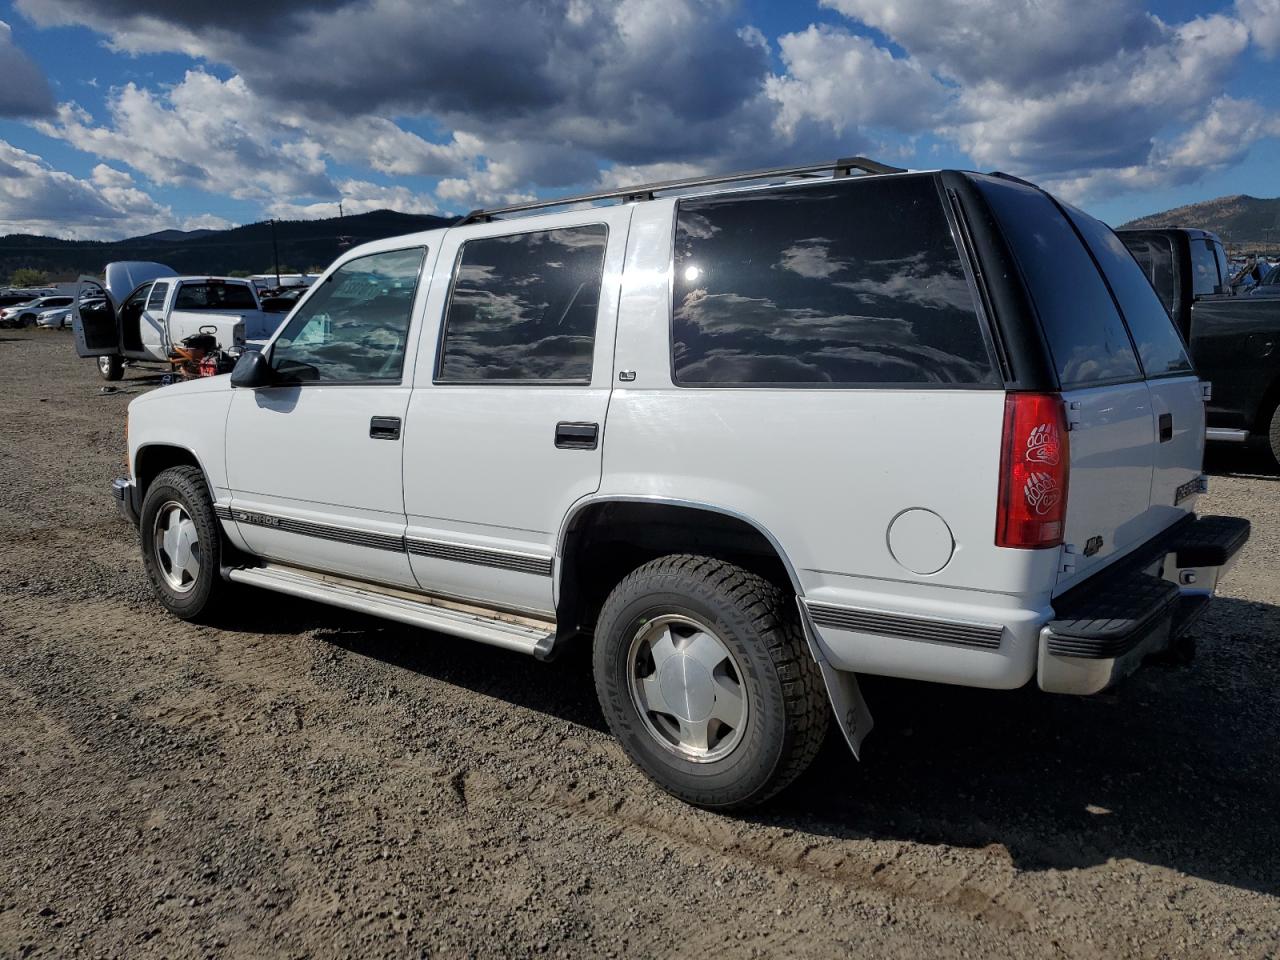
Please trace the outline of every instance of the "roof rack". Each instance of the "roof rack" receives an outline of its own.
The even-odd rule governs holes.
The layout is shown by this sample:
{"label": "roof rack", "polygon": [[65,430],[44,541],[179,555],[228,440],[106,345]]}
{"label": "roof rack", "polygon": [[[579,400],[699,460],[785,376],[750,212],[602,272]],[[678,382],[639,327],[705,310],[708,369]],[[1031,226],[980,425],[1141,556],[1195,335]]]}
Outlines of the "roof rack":
{"label": "roof rack", "polygon": [[617,200],[623,203],[654,199],[657,192],[783,177],[808,177],[828,173],[833,179],[851,176],[855,170],[868,174],[889,174],[906,172],[905,168],[891,166],[860,156],[818,164],[763,169],[719,175],[707,175],[649,183],[553,199],[539,200],[488,209],[476,209],[457,220],[453,226],[492,221],[496,217],[509,214],[605,200]]}

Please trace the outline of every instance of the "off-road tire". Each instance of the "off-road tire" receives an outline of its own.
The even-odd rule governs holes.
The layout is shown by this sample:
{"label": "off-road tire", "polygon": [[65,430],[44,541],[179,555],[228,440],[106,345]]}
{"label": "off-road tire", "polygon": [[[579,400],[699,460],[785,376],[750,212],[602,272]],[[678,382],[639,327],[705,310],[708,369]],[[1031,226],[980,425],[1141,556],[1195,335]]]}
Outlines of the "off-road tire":
{"label": "off-road tire", "polygon": [[[757,806],[784,789],[812,763],[828,728],[829,708],[820,672],[808,649],[792,596],[772,583],[735,565],[705,556],[669,555],[640,566],[620,582],[607,599],[598,620],[592,651],[596,692],[608,724],[626,753],[655,784],[678,798],[695,805],[721,810]],[[648,730],[630,694],[628,654],[632,639],[646,622],[669,613],[690,617],[712,627],[741,666],[749,705],[745,733],[729,755],[715,761],[694,763],[664,748]]]}
{"label": "off-road tire", "polygon": [[100,376],[107,381],[120,381],[123,376],[123,359],[118,356],[98,357],[96,362]]}
{"label": "off-road tire", "polygon": [[1280,401],[1272,412],[1269,424],[1268,437],[1268,447],[1274,466],[1280,466]]}
{"label": "off-road tire", "polygon": [[[161,472],[150,485],[143,499],[139,525],[139,540],[145,569],[159,601],[171,613],[182,620],[197,621],[207,620],[216,612],[229,589],[220,572],[223,544],[221,527],[214,513],[208,489],[201,470],[194,466],[176,466]],[[192,586],[185,592],[178,592],[170,586],[162,572],[154,543],[154,527],[160,507],[174,500],[185,508],[195,526],[200,550],[200,571]]]}

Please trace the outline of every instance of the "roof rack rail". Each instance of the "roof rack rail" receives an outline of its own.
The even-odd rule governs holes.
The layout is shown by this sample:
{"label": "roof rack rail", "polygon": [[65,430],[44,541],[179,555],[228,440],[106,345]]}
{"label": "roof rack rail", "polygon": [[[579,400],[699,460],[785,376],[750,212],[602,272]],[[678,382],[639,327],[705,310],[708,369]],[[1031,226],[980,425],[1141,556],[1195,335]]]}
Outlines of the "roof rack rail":
{"label": "roof rack rail", "polygon": [[825,163],[764,169],[717,175],[707,175],[649,183],[559,198],[533,201],[488,209],[475,209],[457,220],[452,226],[491,221],[496,217],[509,214],[605,200],[617,200],[623,203],[653,199],[657,192],[781,177],[801,177],[828,174],[833,178],[849,177],[855,170],[867,174],[889,174],[906,172],[905,168],[891,166],[860,156]]}

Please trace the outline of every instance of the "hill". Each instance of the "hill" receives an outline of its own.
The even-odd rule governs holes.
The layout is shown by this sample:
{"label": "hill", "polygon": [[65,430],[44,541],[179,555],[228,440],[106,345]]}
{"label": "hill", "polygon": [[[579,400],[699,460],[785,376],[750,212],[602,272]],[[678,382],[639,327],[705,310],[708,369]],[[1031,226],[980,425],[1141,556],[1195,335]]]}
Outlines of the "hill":
{"label": "hill", "polygon": [[1179,226],[1203,228],[1217,233],[1226,241],[1234,245],[1274,243],[1280,240],[1280,198],[1266,199],[1243,195],[1233,195],[1205,201],[1176,208],[1136,219],[1122,225],[1127,228]]}
{"label": "hill", "polygon": [[[236,270],[262,274],[273,269],[272,225],[268,221],[222,230],[167,231],[116,241],[78,241],[18,234],[0,237],[0,278],[7,278],[16,268],[31,267],[47,272],[54,279],[70,280],[81,274],[99,274],[106,263],[118,260],[150,260],[165,263],[181,273],[226,274]],[[345,249],[366,241],[445,226],[452,218],[405,214],[386,209],[340,218],[300,221],[276,221],[275,234],[281,267],[293,272],[328,264]]]}

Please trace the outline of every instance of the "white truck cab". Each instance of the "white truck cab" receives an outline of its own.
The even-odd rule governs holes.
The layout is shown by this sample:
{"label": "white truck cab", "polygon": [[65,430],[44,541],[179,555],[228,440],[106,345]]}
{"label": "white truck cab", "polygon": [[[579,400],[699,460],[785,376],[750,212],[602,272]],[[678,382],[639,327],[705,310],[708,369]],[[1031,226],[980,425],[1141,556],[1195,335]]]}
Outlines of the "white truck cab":
{"label": "white truck cab", "polygon": [[263,345],[283,318],[263,311],[254,285],[247,279],[210,276],[181,276],[163,264],[140,261],[119,261],[107,265],[102,280],[83,275],[72,309],[72,323],[78,355],[97,359],[103,379],[120,380],[124,359],[165,362],[187,338],[211,335],[217,350]]}
{"label": "white truck cab", "polygon": [[825,165],[654,185],[473,214],[452,227],[362,245],[333,263],[262,351],[244,354],[234,373],[139,396],[129,405],[129,475],[114,485],[120,509],[139,525],[144,562],[161,603],[181,618],[209,616],[231,585],[253,585],[430,628],[438,645],[458,636],[549,658],[580,636],[593,643],[595,684],[607,720],[629,755],[659,786],[693,803],[720,808],[761,803],[805,769],[833,716],[856,754],[872,723],[855,676],[877,674],[1006,690],[1035,680],[1044,691],[1086,694],[1106,689],[1153,654],[1172,650],[1249,535],[1246,520],[1196,516],[1204,432],[1203,390],[1174,326],[1139,268],[1107,227],[1023,181],[956,171],[905,172],[858,158]]}

